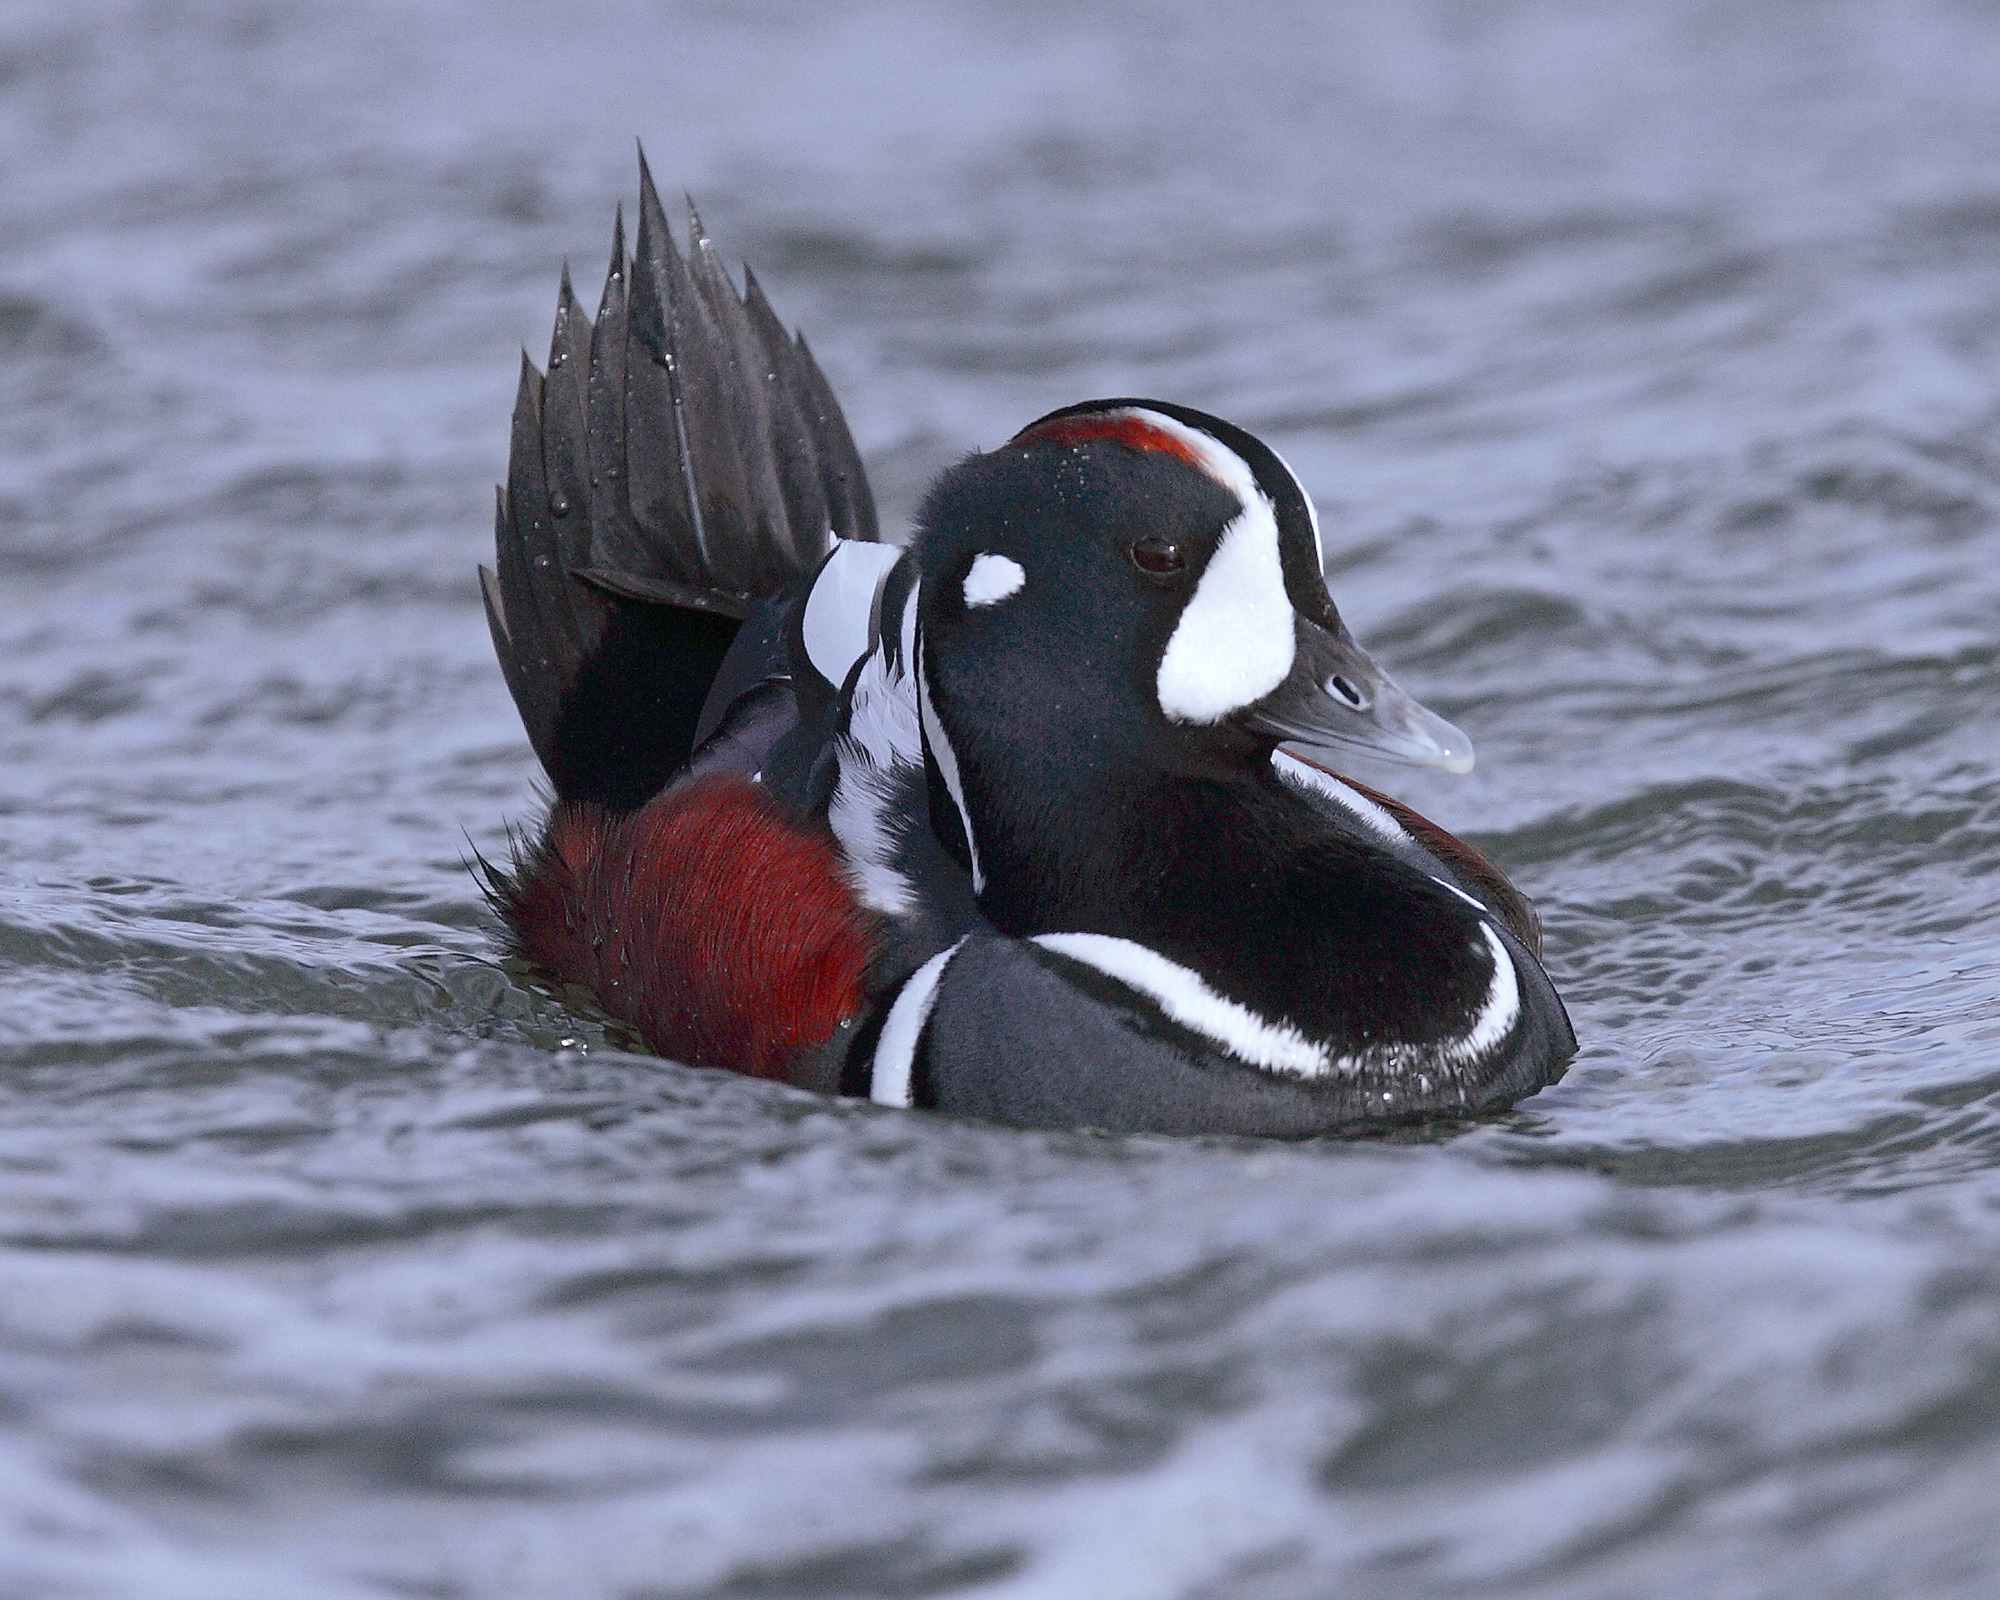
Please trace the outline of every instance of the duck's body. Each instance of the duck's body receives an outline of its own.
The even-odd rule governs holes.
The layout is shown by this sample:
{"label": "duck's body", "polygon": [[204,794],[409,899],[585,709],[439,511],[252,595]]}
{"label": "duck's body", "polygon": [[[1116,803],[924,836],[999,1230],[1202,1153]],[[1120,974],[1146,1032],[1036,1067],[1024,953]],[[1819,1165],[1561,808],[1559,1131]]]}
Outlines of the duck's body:
{"label": "duck's body", "polygon": [[593,334],[565,285],[547,382],[526,370],[489,601],[497,649],[558,798],[546,831],[497,891],[519,949],[679,1058],[912,1105],[1039,1125],[1300,1135],[1509,1102],[1558,1077],[1575,1041],[1541,966],[1532,909],[1477,853],[1399,806],[1278,745],[1353,743],[1464,770],[1464,737],[1404,697],[1351,640],[1326,594],[1312,506],[1280,459],[1252,437],[1205,414],[1140,399],[1068,407],[939,479],[906,552],[881,545],[853,443],[804,346],[786,340],[753,282],[739,301],[699,231],[684,265],[642,169],[641,227],[628,290],[621,242]]}

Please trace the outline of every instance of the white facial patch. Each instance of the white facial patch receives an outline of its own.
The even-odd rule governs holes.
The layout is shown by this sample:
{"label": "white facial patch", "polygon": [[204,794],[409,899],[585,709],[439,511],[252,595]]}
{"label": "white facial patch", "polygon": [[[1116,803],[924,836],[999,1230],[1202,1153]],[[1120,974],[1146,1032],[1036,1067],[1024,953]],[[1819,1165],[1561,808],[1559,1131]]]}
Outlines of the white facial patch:
{"label": "white facial patch", "polygon": [[1033,942],[1092,967],[1151,997],[1168,1017],[1209,1038],[1237,1059],[1265,1070],[1305,1078],[1321,1077],[1335,1066],[1327,1052],[1289,1025],[1271,1022],[1211,989],[1195,972],[1138,943],[1112,936],[1084,933],[1035,935]]}
{"label": "white facial patch", "polygon": [[[1170,720],[1208,725],[1256,701],[1276,688],[1290,671],[1295,654],[1294,611],[1284,586],[1278,526],[1273,503],[1260,489],[1247,461],[1212,436],[1150,409],[1134,407],[1124,412],[1182,444],[1210,477],[1235,495],[1243,509],[1227,526],[1169,642],[1157,678],[1159,704]],[[1316,547],[1319,539],[1316,511],[1311,512]]]}
{"label": "white facial patch", "polygon": [[948,949],[929,959],[906,980],[887,1017],[871,1063],[870,1098],[874,1103],[908,1108],[912,1103],[913,1058],[935,1002],[937,990],[945,969],[964,942],[963,937]]}
{"label": "white facial patch", "polygon": [[872,644],[871,621],[876,597],[888,573],[904,552],[895,546],[861,541],[837,540],[807,599],[801,628],[808,657],[821,676],[838,690],[855,663]]}
{"label": "white facial patch", "polygon": [[1171,721],[1210,724],[1271,692],[1290,671],[1295,651],[1293,608],[1284,587],[1276,513],[1243,459],[1208,435],[1157,412],[1134,407],[1131,414],[1186,446],[1207,474],[1236,496],[1243,509],[1226,527],[1166,649],[1157,678],[1158,703]]}
{"label": "white facial patch", "polygon": [[1161,709],[1172,721],[1209,725],[1265,696],[1282,682],[1291,669],[1295,654],[1294,611],[1284,587],[1275,517],[1270,502],[1253,488],[1246,507],[1226,528],[1167,646],[1156,681]]}
{"label": "white facial patch", "polygon": [[1013,595],[1021,589],[1025,580],[1025,572],[1019,564],[1006,556],[982,552],[972,563],[963,584],[964,601],[968,608],[990,606]]}

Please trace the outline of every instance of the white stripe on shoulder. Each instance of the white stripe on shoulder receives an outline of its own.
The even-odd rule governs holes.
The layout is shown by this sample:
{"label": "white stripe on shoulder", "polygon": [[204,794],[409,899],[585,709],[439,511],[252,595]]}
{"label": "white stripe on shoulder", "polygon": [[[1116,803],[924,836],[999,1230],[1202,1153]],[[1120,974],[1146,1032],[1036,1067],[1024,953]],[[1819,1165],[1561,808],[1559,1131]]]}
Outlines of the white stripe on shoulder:
{"label": "white stripe on shoulder", "polygon": [[1033,942],[1087,965],[1151,997],[1168,1017],[1212,1040],[1238,1059],[1265,1070],[1305,1078],[1319,1077],[1336,1068],[1352,1073],[1352,1065],[1330,1061],[1328,1053],[1288,1024],[1271,1022],[1213,990],[1193,971],[1134,941],[1086,932],[1034,935]]}
{"label": "white stripe on shoulder", "polygon": [[1393,843],[1410,843],[1411,836],[1387,809],[1362,794],[1334,775],[1280,748],[1273,752],[1272,764],[1280,774],[1336,803],[1376,834]]}
{"label": "white stripe on shoulder", "polygon": [[843,685],[854,664],[869,647],[875,599],[890,569],[904,553],[899,547],[885,544],[839,539],[808,595],[802,625],[804,645],[814,668],[837,689]]}
{"label": "white stripe on shoulder", "polygon": [[1480,928],[1492,958],[1493,970],[1485,1003],[1468,1034],[1445,1053],[1454,1061],[1469,1063],[1483,1057],[1511,1033],[1520,1014],[1519,984],[1514,964],[1503,943],[1490,925],[1482,921]]}
{"label": "white stripe on shoulder", "polygon": [[912,1103],[912,1079],[915,1053],[935,1002],[937,990],[945,969],[965,941],[963,936],[948,949],[930,958],[906,980],[891,1008],[871,1061],[870,1099],[878,1104],[908,1108]]}
{"label": "white stripe on shoulder", "polygon": [[915,654],[917,630],[917,614],[922,585],[921,579],[913,583],[905,604],[898,631],[899,660],[905,674],[911,674]]}

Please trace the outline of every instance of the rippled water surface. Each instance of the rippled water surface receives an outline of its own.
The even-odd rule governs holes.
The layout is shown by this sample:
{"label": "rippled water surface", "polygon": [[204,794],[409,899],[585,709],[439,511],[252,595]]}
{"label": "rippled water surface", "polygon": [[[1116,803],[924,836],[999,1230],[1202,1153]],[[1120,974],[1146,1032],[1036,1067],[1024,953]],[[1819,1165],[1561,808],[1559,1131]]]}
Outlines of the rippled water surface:
{"label": "rippled water surface", "polygon": [[[930,1596],[1321,1600],[1328,1596],[1990,1596],[2000,1584],[2000,10],[1979,4],[815,5],[12,1],[0,15],[0,1596],[270,1600]],[[1385,1142],[1290,1146],[1021,1133],[815,1099],[629,1054],[503,973],[464,857],[534,811],[534,772],[475,597],[521,342],[543,348],[564,255],[592,298],[635,135],[821,353],[897,527],[937,466],[1077,397],[1142,392],[1213,408],[1277,442],[1320,500],[1344,612],[1408,686],[1474,734],[1482,763],[1466,781],[1366,772],[1487,847],[1539,899],[1584,1050],[1564,1083],[1489,1123]]]}

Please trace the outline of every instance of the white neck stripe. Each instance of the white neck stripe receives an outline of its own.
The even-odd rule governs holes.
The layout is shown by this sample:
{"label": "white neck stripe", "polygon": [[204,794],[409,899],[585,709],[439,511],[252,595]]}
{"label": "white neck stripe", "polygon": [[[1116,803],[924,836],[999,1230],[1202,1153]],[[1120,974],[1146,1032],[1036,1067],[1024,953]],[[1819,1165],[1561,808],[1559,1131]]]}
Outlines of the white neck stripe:
{"label": "white neck stripe", "polygon": [[915,667],[919,709],[924,738],[957,811],[964,831],[970,863],[970,870],[975,897],[983,891],[984,879],[978,849],[954,751],[934,709],[928,688],[921,637],[918,638]]}
{"label": "white neck stripe", "polygon": [[1290,465],[1276,449],[1267,445],[1274,457],[1297,488],[1306,507],[1314,542],[1317,567],[1323,578],[1326,561],[1322,533],[1315,503]]}
{"label": "white neck stripe", "polygon": [[1490,914],[1490,908],[1483,902],[1477,899],[1462,889],[1442,878],[1432,874],[1431,880],[1483,914]]}
{"label": "white neck stripe", "polygon": [[1281,748],[1273,752],[1272,764],[1280,774],[1334,802],[1386,841],[1402,844],[1410,843],[1410,835],[1387,809],[1333,775]]}

